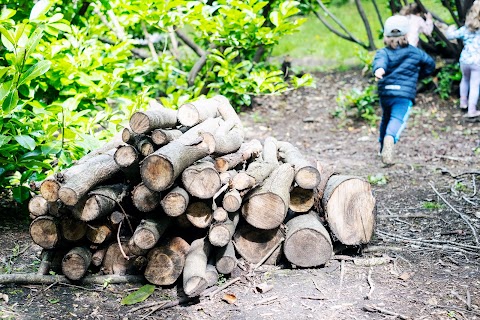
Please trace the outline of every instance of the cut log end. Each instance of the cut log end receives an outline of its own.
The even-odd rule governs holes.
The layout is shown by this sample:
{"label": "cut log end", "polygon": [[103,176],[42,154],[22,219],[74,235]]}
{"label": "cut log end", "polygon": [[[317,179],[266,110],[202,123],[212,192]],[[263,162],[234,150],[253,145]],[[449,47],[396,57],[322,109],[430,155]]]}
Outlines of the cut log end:
{"label": "cut log end", "polygon": [[330,239],[326,239],[324,235],[314,230],[306,229],[301,232],[296,232],[288,238],[288,242],[285,242],[284,247],[284,254],[289,261],[300,267],[311,267],[323,265],[328,261],[329,261],[332,255],[332,246]]}
{"label": "cut log end", "polygon": [[222,158],[218,158],[216,159],[215,160],[215,169],[219,172],[226,172],[229,168],[229,166],[228,161]]}
{"label": "cut log end", "polygon": [[59,199],[58,194],[60,188],[60,184],[55,180],[46,180],[41,183],[40,190],[40,192],[44,199],[49,202],[54,202],[58,200]]}
{"label": "cut log end", "polygon": [[40,246],[45,249],[51,249],[55,247],[59,240],[59,230],[58,226],[56,222],[52,217],[46,216],[40,216],[31,222],[30,227],[30,234],[33,241]]}
{"label": "cut log end", "polygon": [[146,186],[150,189],[156,191],[162,191],[166,189],[172,185],[174,181],[174,169],[172,163],[167,159],[163,157],[158,155],[152,154],[146,158],[141,166],[140,170],[142,179]]}
{"label": "cut log end", "polygon": [[127,168],[128,167],[139,160],[139,155],[137,151],[134,146],[128,145],[126,146],[122,146],[117,149],[114,155],[115,162],[121,167],[123,168]]}
{"label": "cut log end", "polygon": [[248,199],[248,200],[242,207],[242,214],[246,221],[253,226],[260,229],[274,229],[281,225],[286,216],[286,207],[282,198],[276,194],[270,193],[265,193],[256,195]]}
{"label": "cut log end", "polygon": [[98,217],[98,213],[100,212],[100,207],[96,196],[94,196],[89,198],[86,202],[84,207],[81,213],[80,220],[85,221],[91,221]]}
{"label": "cut log end", "polygon": [[73,189],[66,187],[61,187],[58,193],[60,199],[64,204],[69,206],[73,206],[78,203],[79,199],[78,194]]}
{"label": "cut log end", "polygon": [[200,116],[197,110],[194,105],[190,104],[186,104],[181,106],[178,111],[178,118],[181,124],[188,127],[192,127],[200,122]]}
{"label": "cut log end", "polygon": [[307,166],[302,168],[297,172],[295,176],[295,180],[299,186],[305,189],[313,189],[318,186],[321,180],[321,176],[317,168],[309,166]]}
{"label": "cut log end", "polygon": [[131,116],[130,121],[130,126],[135,133],[140,134],[147,132],[150,128],[150,121],[149,116],[142,112],[136,112]]}
{"label": "cut log end", "polygon": [[220,225],[218,225],[213,228],[210,229],[209,234],[209,240],[210,242],[213,246],[222,247],[228,244],[228,243],[231,239],[232,235],[230,231],[227,227]]}

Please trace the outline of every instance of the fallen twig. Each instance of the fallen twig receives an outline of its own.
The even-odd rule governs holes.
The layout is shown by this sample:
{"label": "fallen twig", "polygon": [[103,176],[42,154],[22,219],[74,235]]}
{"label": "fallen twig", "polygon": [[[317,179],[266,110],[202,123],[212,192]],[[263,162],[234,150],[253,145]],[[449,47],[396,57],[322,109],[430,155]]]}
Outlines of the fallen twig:
{"label": "fallen twig", "polygon": [[[68,278],[62,275],[40,275],[33,273],[19,273],[15,274],[8,274],[0,275],[0,284],[45,284],[64,283],[68,283],[71,281]],[[107,283],[111,284],[130,283],[140,283],[145,281],[144,276],[128,275],[121,276],[119,275],[103,275],[99,276],[87,276],[77,281],[82,284],[102,284]]]}
{"label": "fallen twig", "polygon": [[224,285],[218,288],[212,292],[205,295],[207,297],[212,297],[219,292],[222,291],[229,286],[234,283],[240,280],[241,278],[242,277],[237,277],[233,279],[232,279],[224,284]]}
{"label": "fallen twig", "polygon": [[254,303],[254,305],[258,305],[265,304],[272,302],[278,299],[278,296],[271,296],[273,297],[268,297],[260,300]]}
{"label": "fallen twig", "polygon": [[368,273],[367,280],[368,283],[370,287],[370,289],[367,295],[366,294],[366,299],[370,300],[371,298],[371,296],[374,290],[374,286],[372,278],[371,279],[372,271],[374,269],[370,268]]}
{"label": "fallen twig", "polygon": [[268,251],[265,255],[252,269],[252,271],[254,271],[263,264],[284,241],[285,239],[286,238],[282,237],[277,244]]}
{"label": "fallen twig", "polygon": [[476,241],[477,245],[480,245],[479,239],[478,238],[477,233],[475,229],[470,222],[466,216],[462,213],[453,207],[442,195],[438,192],[433,184],[433,183],[430,182],[429,184],[437,195],[456,213],[463,219],[470,228],[471,229]]}
{"label": "fallen twig", "polygon": [[365,305],[363,308],[364,311],[373,312],[377,312],[388,315],[393,316],[394,316],[400,319],[407,320],[411,319],[410,317],[391,311],[381,308],[377,306],[371,305]]}
{"label": "fallen twig", "polygon": [[404,251],[405,249],[401,247],[387,246],[369,246],[362,249],[363,254],[364,253],[369,253],[382,251]]}
{"label": "fallen twig", "polygon": [[422,218],[435,219],[439,219],[438,217],[430,215],[420,214],[408,214],[404,215],[377,215],[377,218],[382,219],[388,219],[407,218]]}
{"label": "fallen twig", "polygon": [[310,296],[303,296],[299,298],[303,299],[316,300],[324,300],[328,299],[326,297]]}

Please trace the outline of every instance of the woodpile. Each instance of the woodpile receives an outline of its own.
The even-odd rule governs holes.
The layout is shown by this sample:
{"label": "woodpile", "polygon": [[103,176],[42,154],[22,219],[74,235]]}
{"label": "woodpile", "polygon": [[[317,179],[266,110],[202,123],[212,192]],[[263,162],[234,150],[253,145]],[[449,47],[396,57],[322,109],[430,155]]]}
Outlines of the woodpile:
{"label": "woodpile", "polygon": [[117,137],[100,149],[92,152],[67,169],[48,178],[41,183],[38,194],[31,199],[29,206],[31,218],[30,233],[33,241],[44,249],[45,257],[58,261],[61,272],[70,280],[80,280],[90,272],[108,275],[143,275],[148,282],[158,285],[172,285],[182,276],[183,291],[189,296],[199,296],[207,287],[216,283],[219,274],[229,274],[236,268],[239,257],[252,264],[276,264],[284,257],[293,265],[301,267],[323,266],[332,256],[334,244],[357,245],[368,243],[372,237],[375,221],[375,200],[369,183],[358,177],[329,173],[318,161],[310,162],[293,144],[270,137],[261,142],[257,140],[245,141],[242,123],[227,99],[221,95],[183,105],[176,111],[152,102],[147,111],[136,112],[131,116],[129,124]]}

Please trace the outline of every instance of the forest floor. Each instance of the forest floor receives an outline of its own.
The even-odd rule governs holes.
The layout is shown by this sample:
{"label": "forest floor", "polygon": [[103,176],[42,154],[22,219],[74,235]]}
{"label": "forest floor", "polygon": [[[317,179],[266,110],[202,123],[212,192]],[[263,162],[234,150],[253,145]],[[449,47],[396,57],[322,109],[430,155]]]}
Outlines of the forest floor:
{"label": "forest floor", "polygon": [[[378,153],[377,130],[360,121],[346,121],[333,117],[338,91],[348,92],[353,88],[363,89],[368,83],[359,71],[316,74],[317,87],[298,90],[279,96],[270,96],[256,99],[253,107],[241,114],[248,139],[263,139],[268,136],[293,143],[304,153],[343,174],[360,176],[371,181],[377,205],[377,222],[373,240],[367,246],[346,252],[318,268],[293,268],[287,264],[260,267],[250,275],[238,270],[231,278],[239,276],[239,280],[211,298],[204,298],[165,309],[159,303],[152,308],[137,308],[148,303],[177,300],[177,287],[158,288],[145,302],[130,306],[121,306],[120,300],[141,285],[72,286],[73,284],[0,286],[0,318],[25,319],[251,319],[480,319],[480,247],[477,233],[480,229],[479,164],[479,123],[465,121],[454,100],[442,101],[433,93],[420,93],[406,128],[396,148],[396,164],[388,167],[382,165]],[[13,209],[4,208],[0,216],[0,273],[33,271],[38,265],[41,248],[31,243],[28,232],[28,223],[11,214]],[[260,291],[261,284],[271,285],[271,290]],[[223,298],[226,293],[235,299],[229,303]]]}

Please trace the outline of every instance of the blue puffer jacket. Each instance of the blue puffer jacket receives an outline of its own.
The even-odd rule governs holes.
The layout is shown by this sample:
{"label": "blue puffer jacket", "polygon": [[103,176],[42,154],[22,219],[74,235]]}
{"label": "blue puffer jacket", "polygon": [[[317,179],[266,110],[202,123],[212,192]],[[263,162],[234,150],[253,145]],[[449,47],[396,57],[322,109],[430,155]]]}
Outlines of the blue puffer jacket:
{"label": "blue puffer jacket", "polygon": [[435,69],[435,63],[433,59],[422,50],[410,45],[406,47],[400,47],[396,49],[384,48],[377,51],[373,63],[373,72],[382,67],[385,71],[383,78],[378,83],[378,92],[379,96],[390,96],[406,98],[410,99],[414,102],[416,94],[416,87],[418,79],[430,75]]}

